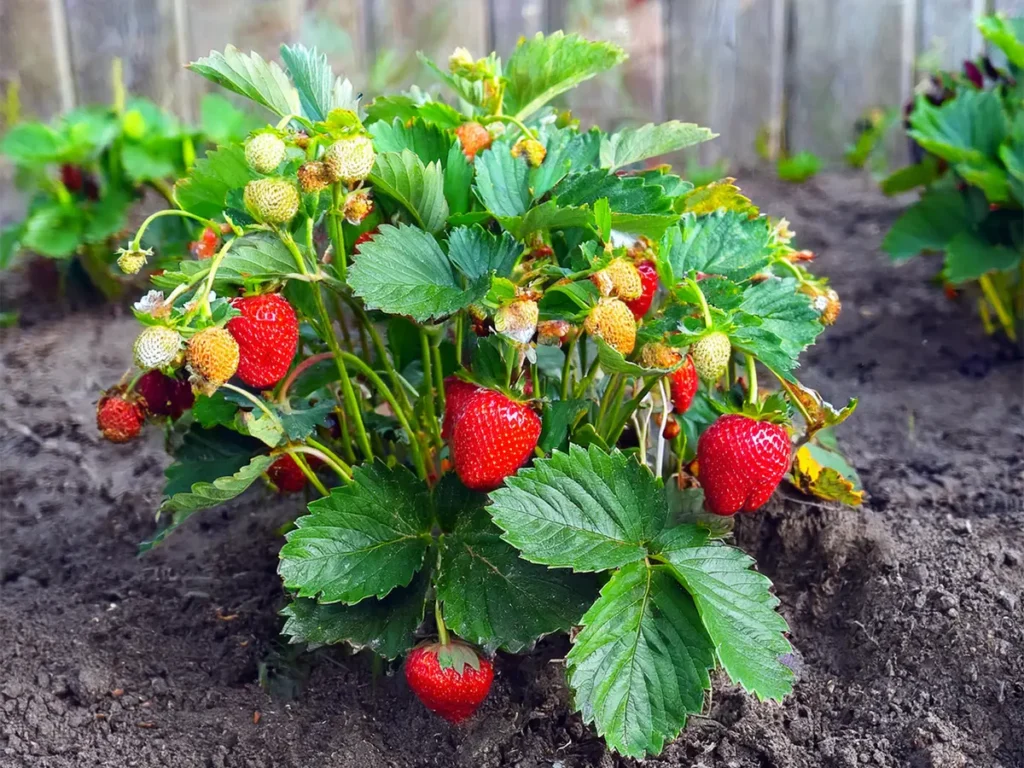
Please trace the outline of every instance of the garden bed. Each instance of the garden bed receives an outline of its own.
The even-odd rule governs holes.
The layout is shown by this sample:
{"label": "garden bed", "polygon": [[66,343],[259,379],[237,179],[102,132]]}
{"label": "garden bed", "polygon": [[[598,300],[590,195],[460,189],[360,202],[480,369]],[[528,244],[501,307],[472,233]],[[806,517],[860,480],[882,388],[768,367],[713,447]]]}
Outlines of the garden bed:
{"label": "garden bed", "polygon": [[[456,728],[423,710],[396,673],[372,677],[369,659],[334,650],[298,657],[276,638],[283,597],[277,572],[278,527],[296,512],[295,499],[276,500],[257,490],[228,506],[198,515],[156,551],[137,558],[137,544],[152,532],[164,461],[158,429],[126,447],[101,442],[93,424],[93,404],[100,390],[127,367],[136,321],[95,310],[3,332],[0,395],[2,495],[0,657],[0,766],[334,767],[439,766],[631,766],[613,757],[569,709],[560,660],[568,648],[563,640],[545,642],[534,656],[499,656],[494,691],[475,720]],[[820,267],[843,296],[844,310],[835,328],[809,354],[805,382],[838,402],[857,392],[862,405],[838,433],[870,496],[863,508],[853,510],[814,503],[784,488],[763,511],[739,521],[738,539],[775,583],[799,655],[797,691],[783,705],[761,704],[721,680],[707,717],[693,719],[681,738],[645,764],[673,766],[1024,766],[1024,399],[1024,367],[1015,348],[985,337],[969,307],[959,307],[928,282],[938,263],[924,259],[894,270],[877,246],[900,209],[861,177],[824,176],[798,188],[755,176],[740,184],[769,213],[789,216],[801,246],[820,252]],[[262,669],[279,695],[271,697],[256,683]]]}

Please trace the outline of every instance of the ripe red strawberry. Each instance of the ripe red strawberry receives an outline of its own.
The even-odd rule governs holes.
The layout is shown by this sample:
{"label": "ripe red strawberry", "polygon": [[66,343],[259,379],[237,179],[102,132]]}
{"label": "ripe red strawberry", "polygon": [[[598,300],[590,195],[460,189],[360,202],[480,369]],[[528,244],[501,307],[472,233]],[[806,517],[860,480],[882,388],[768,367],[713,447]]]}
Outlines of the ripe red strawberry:
{"label": "ripe red strawberry", "polygon": [[464,485],[474,490],[489,491],[497,487],[527,461],[537,444],[541,430],[541,420],[527,404],[514,401],[499,392],[485,389],[474,394],[466,405],[461,417],[455,421],[451,443],[451,452],[456,472]]}
{"label": "ripe red strawberry", "polygon": [[379,232],[379,227],[375,227],[359,235],[355,240],[353,246],[355,252],[359,252],[359,246],[364,243],[372,241],[373,237]]}
{"label": "ripe red strawberry", "polygon": [[638,321],[649,311],[659,284],[655,263],[651,260],[645,259],[637,262],[636,267],[640,275],[642,283],[642,292],[640,296],[634,299],[624,301]]}
{"label": "ripe red strawberry", "polygon": [[492,142],[492,137],[485,127],[475,122],[468,122],[460,125],[454,130],[460,141],[463,153],[471,163],[476,155],[490,147]]}
{"label": "ripe red strawberry", "polygon": [[60,169],[61,175],[61,181],[70,193],[77,193],[82,190],[84,183],[84,175],[81,167],[69,164],[63,164]]}
{"label": "ripe red strawberry", "polygon": [[494,677],[493,666],[490,661],[477,655],[473,649],[458,640],[454,640],[447,644],[433,643],[416,647],[407,657],[404,669],[408,684],[417,697],[428,709],[454,724],[460,723],[473,715],[488,695]]}
{"label": "ripe red strawberry", "polygon": [[699,379],[691,356],[687,355],[685,361],[676,371],[671,374],[670,381],[671,396],[676,413],[681,414],[685,413],[690,406],[698,388]]}
{"label": "ripe red strawberry", "polygon": [[[284,493],[293,493],[302,491],[306,486],[307,478],[298,464],[289,454],[283,454],[271,464],[267,471],[268,476],[277,488]],[[316,470],[323,462],[314,456],[305,455],[304,458],[312,470]]]}
{"label": "ripe red strawberry", "polygon": [[142,406],[135,399],[126,398],[122,393],[111,393],[103,395],[97,404],[97,426],[107,440],[117,443],[127,442],[137,437],[141,430],[145,416]]}
{"label": "ripe red strawberry", "polygon": [[298,321],[292,306],[279,294],[265,294],[234,299],[231,303],[242,314],[228,321],[227,328],[239,345],[239,361],[237,375],[248,385],[261,388],[272,387],[285,376],[289,369],[296,352],[298,341]]}
{"label": "ripe red strawberry", "polygon": [[719,417],[699,438],[697,450],[700,483],[705,492],[705,505],[710,512],[728,517],[740,511],[753,511],[765,504],[789,468],[791,456],[790,438],[782,425],[752,419],[738,414],[728,414]]}
{"label": "ripe red strawberry", "polygon": [[441,438],[446,440],[451,438],[456,424],[460,421],[471,399],[481,388],[475,384],[463,380],[455,376],[449,376],[444,380],[445,402],[445,411],[442,424]]}
{"label": "ripe red strawberry", "polygon": [[208,227],[203,230],[199,240],[190,242],[190,250],[193,256],[199,260],[203,260],[211,258],[216,252],[219,241],[218,233],[213,229]]}
{"label": "ripe red strawberry", "polygon": [[191,385],[187,381],[170,377],[157,370],[152,370],[143,375],[136,384],[135,391],[139,393],[145,402],[145,407],[147,414],[155,416],[168,416],[173,420],[179,419],[182,413],[194,404],[194,396]]}

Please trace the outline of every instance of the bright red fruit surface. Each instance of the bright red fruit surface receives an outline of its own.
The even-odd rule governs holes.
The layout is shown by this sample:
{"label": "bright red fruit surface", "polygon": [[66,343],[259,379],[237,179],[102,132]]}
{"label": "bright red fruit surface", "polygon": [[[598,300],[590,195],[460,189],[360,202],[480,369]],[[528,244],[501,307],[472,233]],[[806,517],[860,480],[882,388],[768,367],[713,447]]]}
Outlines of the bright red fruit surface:
{"label": "bright red fruit surface", "polygon": [[753,511],[765,504],[790,467],[791,447],[788,434],[781,425],[756,420],[736,414],[727,414],[719,417],[699,438],[697,450],[700,483],[705,493],[705,505],[711,513],[728,516],[740,511]]}
{"label": "bright red fruit surface", "polygon": [[683,414],[688,410],[697,391],[699,379],[692,359],[688,354],[684,362],[670,377],[670,387],[673,406],[676,413]]}
{"label": "bright red fruit surface", "polygon": [[[274,461],[267,470],[268,477],[280,491],[291,493],[302,491],[308,481],[302,470],[292,457],[285,454]],[[315,457],[306,455],[305,458],[311,469],[315,469],[323,463]]]}
{"label": "bright red fruit surface", "polygon": [[527,404],[515,402],[496,390],[482,390],[471,397],[460,419],[455,423],[451,443],[451,452],[456,472],[465,486],[478,491],[489,491],[496,488],[528,460],[537,444],[541,430],[541,420]]}
{"label": "bright red fruit surface", "polygon": [[144,399],[146,411],[151,415],[158,416],[168,416],[176,420],[194,403],[194,396],[191,385],[187,381],[169,377],[157,370],[152,370],[143,375],[137,383],[135,389]]}
{"label": "bright red fruit surface", "polygon": [[[492,663],[484,658],[478,658],[479,670],[468,664],[464,665],[458,664],[442,668],[438,655],[439,651],[443,652],[444,647],[436,643],[416,648],[408,655],[405,665],[406,679],[414,693],[428,709],[453,723],[459,723],[472,716],[488,695],[494,676]],[[472,650],[460,643],[452,644],[461,647],[463,653],[472,654]]]}
{"label": "bright red fruit surface", "polygon": [[442,425],[441,437],[446,440],[452,437],[455,426],[461,418],[467,406],[475,393],[482,390],[479,386],[463,380],[455,376],[449,376],[444,381],[445,403],[445,410]]}
{"label": "bright red fruit surface", "polygon": [[272,387],[286,375],[297,350],[299,326],[295,312],[288,302],[280,294],[265,294],[234,299],[231,305],[242,314],[228,321],[227,328],[239,345],[239,361],[237,374],[242,381],[253,387],[266,388]]}
{"label": "bright red fruit surface", "polygon": [[625,301],[634,316],[638,320],[645,316],[651,306],[659,284],[655,264],[652,260],[647,259],[636,262],[636,267],[641,276],[642,292],[640,296],[633,300]]}
{"label": "bright red fruit surface", "polygon": [[136,437],[140,432],[145,416],[142,406],[138,402],[126,400],[119,395],[103,396],[97,406],[97,425],[105,438],[113,442],[120,443],[129,441]]}

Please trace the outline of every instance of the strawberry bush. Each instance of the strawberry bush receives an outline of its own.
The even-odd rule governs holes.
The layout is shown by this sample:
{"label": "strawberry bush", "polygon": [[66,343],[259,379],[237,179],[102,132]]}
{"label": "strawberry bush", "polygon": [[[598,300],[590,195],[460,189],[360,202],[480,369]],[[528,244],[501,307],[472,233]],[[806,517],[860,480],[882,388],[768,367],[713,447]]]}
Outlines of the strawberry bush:
{"label": "strawberry bush", "polygon": [[1013,340],[1024,317],[1024,66],[1024,18],[1010,19],[998,15],[981,18],[977,25],[983,36],[1006,60],[998,66],[988,57],[966,62],[961,72],[937,72],[910,107],[906,126],[920,161],[897,171],[882,183],[889,195],[922,187],[921,199],[908,209],[893,226],[882,245],[895,261],[902,261],[924,252],[944,253],[941,278],[951,293],[967,286],[989,333],[1000,327]]}
{"label": "strawberry bush", "polygon": [[[419,90],[360,103],[350,82],[334,77],[324,56],[301,46],[281,48],[285,68],[233,48],[193,63],[190,69],[260,104],[280,118],[239,143],[222,144],[175,185],[172,215],[193,219],[218,235],[213,258],[187,260],[153,278],[154,289],[137,303],[136,371],[103,395],[97,424],[111,440],[132,440],[147,417],[164,423],[172,455],[154,546],[193,514],[235,498],[263,477],[276,490],[316,495],[287,532],[278,567],[288,598],[283,632],[298,644],[346,643],[392,660],[407,654],[406,677],[423,704],[455,723],[471,715],[491,687],[493,652],[524,653],[546,634],[573,631],[566,672],[576,708],[615,751],[635,756],[659,752],[705,704],[715,667],[761,699],[781,699],[792,687],[785,626],[769,583],[746,554],[726,543],[735,513],[759,509],[784,479],[809,493],[856,503],[860,497],[826,434],[856,407],[834,408],[795,377],[800,356],[840,311],[836,292],[807,269],[812,254],[794,249],[786,222],[763,216],[728,178],[699,188],[649,160],[713,138],[711,130],[676,121],[606,132],[586,128],[551,104],[561,94],[624,60],[615,45],[557,33],[521,41],[507,62],[456,50],[446,67],[427,62],[451,93],[451,103]],[[138,253],[146,225],[124,251]]]}
{"label": "strawberry bush", "polygon": [[[111,105],[92,105],[71,110],[52,123],[15,119],[0,141],[0,151],[15,165],[17,186],[30,200],[25,218],[0,231],[0,269],[7,269],[19,253],[34,254],[80,268],[80,275],[110,298],[121,293],[122,289],[114,263],[119,255],[114,249],[128,225],[132,209],[150,189],[174,204],[170,184],[188,171],[208,144],[243,138],[252,120],[221,96],[207,95],[202,106],[202,127],[190,127],[149,100],[125,94],[119,61],[113,67],[114,96]],[[194,233],[180,217],[163,219],[147,232],[146,247],[166,255],[186,253]],[[10,102],[17,105],[17,91],[12,89]],[[132,270],[132,261],[121,262]]]}

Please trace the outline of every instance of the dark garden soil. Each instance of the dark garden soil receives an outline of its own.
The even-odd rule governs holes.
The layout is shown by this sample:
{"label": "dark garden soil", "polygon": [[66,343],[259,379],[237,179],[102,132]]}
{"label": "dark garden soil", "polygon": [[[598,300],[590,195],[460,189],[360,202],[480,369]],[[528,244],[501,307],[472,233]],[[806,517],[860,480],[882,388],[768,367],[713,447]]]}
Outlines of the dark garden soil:
{"label": "dark garden soil", "polygon": [[[164,467],[159,429],[127,447],[100,443],[93,424],[93,403],[101,386],[115,380],[128,362],[136,324],[128,314],[93,310],[4,332],[0,349],[0,468],[2,472],[2,614],[0,618],[0,764],[3,768],[83,766],[205,768],[371,768],[419,766],[604,768],[635,764],[612,757],[569,709],[560,660],[568,648],[563,640],[546,641],[534,656],[500,656],[493,693],[474,721],[456,729],[430,715],[415,701],[400,674],[372,675],[369,659],[334,650],[298,657],[276,639],[282,595],[276,572],[277,528],[295,511],[297,500],[274,500],[258,489],[226,508],[198,515],[162,547],[139,559],[135,547],[152,532]],[[871,497],[856,511],[816,504],[785,490],[764,510],[739,522],[737,538],[775,582],[799,657],[797,690],[785,704],[761,704],[720,680],[708,716],[693,719],[680,739],[646,765],[757,768],[796,766],[1024,767],[1024,366],[1013,348],[986,338],[968,306],[956,306],[928,282],[937,264],[924,260],[894,270],[878,252],[879,239],[900,208],[860,178],[826,176],[798,188],[754,177],[744,187],[766,210],[789,216],[803,246],[820,252],[820,266],[843,295],[844,314],[807,361],[805,379],[835,402],[857,393],[862,406],[839,434]],[[257,682],[263,669],[277,695],[271,697]]]}

